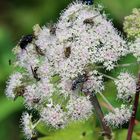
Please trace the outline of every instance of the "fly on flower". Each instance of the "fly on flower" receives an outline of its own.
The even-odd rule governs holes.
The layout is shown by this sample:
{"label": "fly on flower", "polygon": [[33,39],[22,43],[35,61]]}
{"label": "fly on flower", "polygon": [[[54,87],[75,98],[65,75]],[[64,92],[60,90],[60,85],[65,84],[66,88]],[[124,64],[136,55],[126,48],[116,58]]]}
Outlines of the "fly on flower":
{"label": "fly on flower", "polygon": [[68,58],[70,57],[71,51],[71,47],[66,47],[64,51],[65,57]]}
{"label": "fly on flower", "polygon": [[25,49],[26,50],[27,45],[32,42],[33,38],[34,38],[32,34],[24,36],[23,36],[20,41],[19,44],[19,45],[21,49]]}
{"label": "fly on flower", "polygon": [[56,33],[56,27],[55,26],[51,26],[50,29],[50,34],[55,35]]}
{"label": "fly on flower", "polygon": [[81,84],[87,81],[87,75],[85,74],[81,75],[80,75],[73,81],[72,86],[72,90],[75,90],[79,84]]}
{"label": "fly on flower", "polygon": [[41,79],[41,78],[38,77],[37,71],[39,67],[35,67],[34,70],[31,65],[31,67],[32,73],[34,78],[38,81],[42,80]]}
{"label": "fly on flower", "polygon": [[44,56],[46,54],[36,45],[35,44],[35,48],[38,55]]}
{"label": "fly on flower", "polygon": [[23,96],[23,95],[25,92],[25,86],[23,85],[20,86],[15,88],[15,93],[14,102],[19,96]]}
{"label": "fly on flower", "polygon": [[38,98],[34,98],[33,101],[33,103],[39,103],[40,99]]}
{"label": "fly on flower", "polygon": [[95,15],[94,17],[88,18],[83,21],[84,24],[94,25],[94,23],[93,19],[97,17],[98,16],[100,15]]}

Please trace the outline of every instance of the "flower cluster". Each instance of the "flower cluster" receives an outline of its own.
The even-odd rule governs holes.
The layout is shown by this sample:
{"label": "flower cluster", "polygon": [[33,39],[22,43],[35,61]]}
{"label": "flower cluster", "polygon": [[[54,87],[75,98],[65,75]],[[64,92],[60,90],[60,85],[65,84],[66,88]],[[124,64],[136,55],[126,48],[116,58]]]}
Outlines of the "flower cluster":
{"label": "flower cluster", "polygon": [[9,79],[7,83],[6,93],[7,97],[14,99],[16,96],[15,94],[16,90],[17,89],[21,87],[22,85],[22,81],[21,80],[23,77],[21,73],[17,72],[13,74],[12,74]]}
{"label": "flower cluster", "polygon": [[23,128],[24,133],[27,138],[28,139],[32,139],[30,138],[35,137],[36,133],[34,130],[34,126],[32,122],[32,116],[31,116],[26,112],[24,112],[22,116],[21,121]]}
{"label": "flower cluster", "polygon": [[128,37],[132,38],[139,37],[140,37],[140,9],[135,8],[134,10],[133,8],[132,14],[126,17],[125,16],[124,27],[124,31],[127,33]]}
{"label": "flower cluster", "polygon": [[131,100],[131,96],[132,97],[135,95],[136,91],[136,82],[135,78],[131,75],[129,73],[125,72],[126,73],[120,73],[120,74],[115,81],[115,84],[117,88],[118,93],[117,96],[118,98],[123,100],[125,101],[129,101],[129,97]]}
{"label": "flower cluster", "polygon": [[123,125],[124,123],[128,122],[130,118],[132,113],[131,110],[124,105],[120,105],[122,106],[119,108],[115,108],[113,113],[111,112],[107,114],[104,118],[104,119],[108,126],[109,125],[110,125],[114,127],[119,127]]}
{"label": "flower cluster", "polygon": [[76,120],[80,118],[80,119],[87,118],[92,114],[92,108],[93,108],[91,104],[91,103],[88,98],[82,97],[78,97],[80,98],[72,98],[70,99],[66,108],[68,109],[68,113],[74,121],[75,120]]}
{"label": "flower cluster", "polygon": [[129,49],[130,47],[130,52],[136,57],[138,62],[140,61],[140,38],[136,38],[136,40],[134,42],[130,43]]}
{"label": "flower cluster", "polygon": [[47,123],[45,124],[51,125],[51,126],[56,128],[60,128],[64,127],[67,122],[67,120],[65,112],[62,110],[60,105],[55,105],[57,106],[50,105],[52,106],[48,106],[46,109],[45,107],[41,113],[41,119],[45,122]]}
{"label": "flower cluster", "polygon": [[[130,51],[125,40],[122,36],[113,26],[112,22],[106,18],[105,13],[101,13],[101,6],[92,6],[86,5],[80,2],[74,2],[68,6],[68,8],[62,12],[58,22],[54,25],[40,27],[39,25],[35,25],[33,29],[34,31],[32,36],[30,36],[30,40],[28,40],[27,36],[21,39],[17,46],[12,50],[16,56],[16,59],[13,66],[20,67],[19,71],[10,76],[10,78],[7,84],[6,95],[14,99],[19,96],[23,96],[26,108],[29,110],[34,109],[38,111],[40,118],[39,120],[45,124],[55,128],[63,128],[71,121],[88,119],[93,113],[94,109],[89,99],[89,94],[101,93],[105,90],[104,77],[109,78],[111,77],[103,73],[114,69],[119,59],[123,56],[127,55]],[[119,75],[114,82],[117,87],[118,93],[118,98],[127,100],[129,96],[133,98],[136,88],[136,82],[133,76],[126,72]],[[119,108],[114,109],[114,112],[105,116],[105,120],[109,125],[120,126],[129,120],[131,113],[130,108],[124,105]],[[33,137],[35,125],[32,124],[31,117],[28,113],[23,114],[22,122],[25,134],[29,140],[32,136]],[[136,42],[133,51],[135,56],[139,58],[137,44]],[[116,78],[110,78],[114,80]]]}

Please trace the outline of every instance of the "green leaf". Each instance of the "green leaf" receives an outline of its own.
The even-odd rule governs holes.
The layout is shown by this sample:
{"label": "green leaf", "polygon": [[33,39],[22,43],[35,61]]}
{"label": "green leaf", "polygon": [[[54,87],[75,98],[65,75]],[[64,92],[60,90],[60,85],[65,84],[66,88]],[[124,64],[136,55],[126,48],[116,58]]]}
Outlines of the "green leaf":
{"label": "green leaf", "polygon": [[80,122],[74,122],[69,125],[69,126],[64,129],[58,130],[55,132],[50,134],[49,136],[40,138],[37,140],[93,140],[93,137],[96,139],[94,140],[98,139],[99,133],[94,133],[95,131],[95,121],[94,123],[93,119],[89,119],[88,121]]}
{"label": "green leaf", "polygon": [[0,105],[1,103],[0,108],[0,121],[4,121],[2,120],[9,116],[13,113],[18,111],[22,109],[23,107],[23,100],[20,98],[15,101],[12,101],[5,98],[1,98],[3,99],[0,99]]}
{"label": "green leaf", "polygon": [[124,17],[130,14],[133,8],[139,7],[140,5],[140,1],[138,0],[133,0],[128,2],[128,0],[113,0],[115,1],[111,0],[97,0],[97,3],[101,3],[107,10],[110,15],[114,17],[112,18],[115,18],[115,20],[119,21],[120,24],[122,24]]}
{"label": "green leaf", "polygon": [[48,126],[44,125],[45,124],[41,122],[41,123],[38,124],[36,128],[38,132],[39,132],[44,135],[48,135],[54,131],[55,130],[50,129]]}

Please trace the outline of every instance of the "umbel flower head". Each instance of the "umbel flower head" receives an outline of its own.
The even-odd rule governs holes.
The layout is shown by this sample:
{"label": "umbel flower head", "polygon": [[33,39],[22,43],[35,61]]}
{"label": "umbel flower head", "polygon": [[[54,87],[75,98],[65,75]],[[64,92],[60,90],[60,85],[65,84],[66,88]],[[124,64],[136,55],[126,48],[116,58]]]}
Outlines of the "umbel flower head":
{"label": "umbel flower head", "polygon": [[117,88],[118,93],[117,96],[118,98],[123,100],[125,101],[129,101],[129,98],[133,97],[135,95],[136,89],[136,82],[135,78],[131,75],[129,73],[125,72],[126,73],[120,73],[120,74],[115,81],[115,84]]}
{"label": "umbel flower head", "polygon": [[124,30],[127,34],[127,36],[131,38],[135,38],[140,37],[140,9],[134,8],[131,15],[130,15],[126,17],[125,16],[124,26]]}
{"label": "umbel flower head", "polygon": [[125,16],[124,25],[124,30],[129,38],[133,38],[133,41],[129,43],[129,47],[130,51],[134,56],[135,58],[136,56],[138,63],[140,60],[140,46],[139,48],[140,44],[140,9],[134,8],[131,15],[126,17]]}
{"label": "umbel flower head", "polygon": [[109,125],[110,125],[114,127],[119,127],[123,125],[124,123],[128,122],[130,118],[132,113],[129,108],[128,109],[125,105],[121,105],[121,107],[119,108],[115,108],[113,113],[111,112],[107,114],[104,118],[104,119],[108,126]]}
{"label": "umbel flower head", "polygon": [[137,38],[132,42],[131,42],[129,46],[130,52],[135,56],[133,57],[137,58],[137,61],[140,62],[140,37],[138,38]]}
{"label": "umbel flower head", "polygon": [[[38,111],[40,117],[38,121],[57,129],[59,128],[63,128],[72,121],[88,119],[93,113],[94,109],[89,99],[89,94],[102,94],[105,88],[104,83],[104,77],[109,78],[111,77],[102,73],[102,71],[110,71],[115,68],[119,59],[123,56],[127,55],[130,52],[128,48],[126,40],[122,36],[113,26],[112,22],[108,19],[104,13],[101,14],[101,6],[90,6],[78,1],[71,4],[62,12],[58,22],[54,25],[41,27],[37,25],[33,27],[34,32],[33,35],[24,36],[13,50],[16,57],[14,64],[15,67],[20,67],[20,72],[17,72],[11,76],[7,84],[6,95],[9,97],[15,98],[15,96],[23,96],[25,105],[28,110],[34,109]],[[114,80],[118,90],[118,96],[121,100],[125,95],[125,97],[129,96],[133,97],[135,93],[135,82],[134,77],[126,74],[122,74],[117,78],[110,78]],[[130,116],[130,108],[125,106],[121,107],[121,114],[117,114],[119,109],[114,109],[114,113],[113,118],[111,118],[112,114],[105,117],[106,122],[110,122],[114,126],[120,126],[129,120]],[[23,128],[28,140],[33,136],[33,129],[37,126],[30,123],[31,117],[26,112],[23,116]],[[19,94],[21,90],[14,90],[20,88],[22,87],[22,94]],[[122,120],[116,122],[116,119],[121,117]],[[124,112],[126,116],[122,116]],[[120,83],[124,83],[121,86]]]}

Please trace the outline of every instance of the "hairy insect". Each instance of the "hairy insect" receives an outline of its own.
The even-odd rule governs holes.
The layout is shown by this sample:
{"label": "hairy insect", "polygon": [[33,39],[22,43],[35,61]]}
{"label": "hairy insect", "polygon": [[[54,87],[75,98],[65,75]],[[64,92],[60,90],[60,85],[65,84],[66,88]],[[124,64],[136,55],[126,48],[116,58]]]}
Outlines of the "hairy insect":
{"label": "hairy insect", "polygon": [[41,79],[41,78],[38,77],[37,71],[39,67],[35,67],[34,70],[31,65],[31,67],[32,73],[34,78],[38,81],[42,80]]}
{"label": "hairy insect", "polygon": [[73,81],[72,86],[71,90],[72,89],[73,90],[77,89],[77,87],[78,85],[83,83],[87,81],[88,79],[87,75],[85,74],[81,75],[80,75]]}
{"label": "hairy insect", "polygon": [[27,45],[32,42],[32,41],[34,37],[31,33],[30,35],[23,36],[20,41],[19,44],[20,48],[22,49],[26,49]]}
{"label": "hairy insect", "polygon": [[20,86],[15,89],[15,96],[14,100],[16,100],[19,96],[23,96],[23,95],[25,92],[25,86],[23,85]]}
{"label": "hairy insect", "polygon": [[71,47],[66,47],[64,51],[65,57],[68,58],[70,57],[71,51]]}

